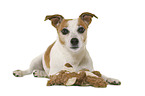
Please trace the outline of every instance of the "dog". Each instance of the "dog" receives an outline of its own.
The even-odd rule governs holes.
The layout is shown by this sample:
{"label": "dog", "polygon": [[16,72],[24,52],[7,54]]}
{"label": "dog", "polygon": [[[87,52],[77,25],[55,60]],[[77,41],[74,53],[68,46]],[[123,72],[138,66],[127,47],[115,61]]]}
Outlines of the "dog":
{"label": "dog", "polygon": [[[13,72],[13,75],[17,77],[21,77],[32,73],[36,77],[44,77],[49,78],[50,75],[53,75],[62,70],[66,70],[77,72],[80,70],[88,69],[90,72],[94,71],[93,64],[92,60],[86,48],[87,36],[87,30],[91,22],[93,17],[98,18],[96,15],[88,12],[84,12],[76,19],[64,19],[64,17],[63,16],[58,14],[54,15],[49,15],[45,17],[45,21],[48,20],[50,20],[53,26],[56,28],[58,36],[57,40],[52,44],[48,47],[44,54],[42,54],[37,57],[33,59],[30,65],[29,69],[25,70],[26,71],[17,70]],[[104,80],[110,84],[116,85],[120,85],[121,83],[119,80],[111,78],[109,78],[104,75],[102,75],[102,77]],[[70,70],[69,67],[70,66],[67,66],[68,63],[72,65],[73,67],[74,68]]]}

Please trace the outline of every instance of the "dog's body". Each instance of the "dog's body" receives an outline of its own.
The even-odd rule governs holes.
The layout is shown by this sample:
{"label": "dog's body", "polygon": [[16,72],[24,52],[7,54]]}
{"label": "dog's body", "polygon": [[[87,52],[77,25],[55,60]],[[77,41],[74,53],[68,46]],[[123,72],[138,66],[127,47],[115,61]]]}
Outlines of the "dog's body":
{"label": "dog's body", "polygon": [[[46,16],[45,20],[49,19],[50,20],[51,20],[53,26],[56,28],[58,33],[58,37],[56,41],[51,45],[48,48],[45,52],[46,53],[42,54],[34,59],[31,64],[29,69],[24,71],[16,70],[13,74],[18,77],[33,73],[35,77],[48,77],[51,75],[53,75],[62,70],[66,70],[78,72],[80,70],[86,69],[92,72],[93,70],[94,72],[93,65],[93,64],[90,56],[86,48],[87,36],[87,29],[90,23],[91,23],[92,17],[97,17],[96,15],[86,12],[80,15],[78,19],[64,19],[63,16],[59,15],[56,15]],[[102,75],[103,78],[109,83],[116,84],[120,84],[120,81],[115,79],[109,78],[105,77],[107,76]],[[73,67],[74,68],[70,70],[69,68],[64,65],[68,63],[71,64]]]}

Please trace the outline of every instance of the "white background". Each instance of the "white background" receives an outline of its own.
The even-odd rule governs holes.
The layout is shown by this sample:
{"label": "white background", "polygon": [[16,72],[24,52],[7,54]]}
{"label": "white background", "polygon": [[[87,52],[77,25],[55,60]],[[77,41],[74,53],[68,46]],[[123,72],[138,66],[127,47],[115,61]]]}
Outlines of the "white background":
{"label": "white background", "polygon": [[[89,96],[87,95],[107,96],[105,95],[113,96],[136,95],[141,96],[145,96],[144,92],[145,80],[144,76],[145,70],[145,30],[145,4],[144,0],[1,0],[0,3],[0,66],[1,64],[0,71],[1,79],[0,86],[1,90],[0,91],[0,96],[32,96],[54,96],[62,95],[66,96],[73,95],[84,95]],[[57,33],[54,27],[52,27],[50,21],[43,21],[46,15],[60,14],[68,19],[77,18],[83,12],[90,12],[95,14],[100,18],[98,19],[93,18],[92,23],[89,27],[88,34],[88,40],[87,47],[93,60],[95,69],[99,71],[107,76],[113,77],[121,80],[122,84],[121,86],[112,86],[110,85],[106,88],[82,87],[72,86],[68,87],[64,86],[56,86],[46,87],[47,79],[41,78],[35,78],[31,75],[20,78],[17,78],[12,75],[12,71],[19,69],[23,70],[28,68],[30,63],[33,58],[45,51],[48,46],[55,41],[57,37]]]}

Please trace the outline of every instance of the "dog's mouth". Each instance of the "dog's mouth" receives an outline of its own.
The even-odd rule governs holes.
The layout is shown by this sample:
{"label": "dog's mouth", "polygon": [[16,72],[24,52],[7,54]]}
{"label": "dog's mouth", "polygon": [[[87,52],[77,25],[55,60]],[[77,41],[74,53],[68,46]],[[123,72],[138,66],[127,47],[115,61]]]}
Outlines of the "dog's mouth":
{"label": "dog's mouth", "polygon": [[80,47],[76,46],[74,46],[69,48],[73,49],[78,49]]}

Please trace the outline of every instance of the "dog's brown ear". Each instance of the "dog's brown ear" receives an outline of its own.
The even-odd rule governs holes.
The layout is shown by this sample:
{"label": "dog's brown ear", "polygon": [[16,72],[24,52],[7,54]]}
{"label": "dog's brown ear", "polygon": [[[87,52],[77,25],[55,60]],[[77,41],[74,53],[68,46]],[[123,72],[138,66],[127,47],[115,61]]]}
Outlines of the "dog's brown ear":
{"label": "dog's brown ear", "polygon": [[64,18],[63,16],[57,14],[55,15],[48,15],[46,16],[44,21],[49,20],[47,19],[51,20],[52,25],[56,28],[57,26],[58,28],[58,26],[62,21]]}
{"label": "dog's brown ear", "polygon": [[93,14],[88,12],[85,12],[83,13],[79,16],[88,26],[91,22],[93,17],[97,18],[98,20],[98,17],[97,16]]}

